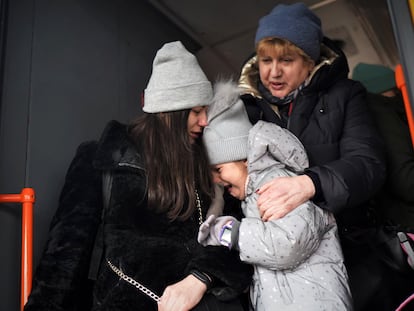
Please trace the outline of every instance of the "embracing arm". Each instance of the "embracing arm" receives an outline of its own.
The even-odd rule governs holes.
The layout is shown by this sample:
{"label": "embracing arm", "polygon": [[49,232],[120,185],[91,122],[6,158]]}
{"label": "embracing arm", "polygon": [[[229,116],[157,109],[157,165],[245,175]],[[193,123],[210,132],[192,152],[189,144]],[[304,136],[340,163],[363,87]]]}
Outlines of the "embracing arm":
{"label": "embracing arm", "polygon": [[313,254],[318,248],[325,234],[329,229],[331,225],[328,212],[309,202],[301,205],[285,216],[280,219],[264,222],[259,218],[251,217],[247,217],[242,220],[239,230],[239,244],[240,257],[243,261],[273,270],[281,270],[294,268],[303,262]]}
{"label": "embracing arm", "polygon": [[262,220],[265,221],[273,220],[281,218],[297,207],[309,200],[315,195],[315,187],[311,178],[307,175],[298,175],[300,176],[286,177],[280,177],[272,180],[260,187],[257,192],[259,198],[257,204]]}
{"label": "embracing arm", "polygon": [[87,277],[91,250],[100,220],[102,202],[101,181],[101,175],[92,168],[92,161],[96,146],[93,142],[80,146],[69,168],[60,198],[59,206],[53,218],[48,235],[48,241],[34,276],[32,292],[24,310],[29,311],[68,310],[79,304],[85,304],[84,297],[85,287],[88,282]]}
{"label": "embracing arm", "polygon": [[[264,222],[258,217],[252,215],[242,219],[241,223],[231,216],[222,216],[217,218],[210,216],[200,227],[198,238],[199,242],[203,245],[210,245],[221,246],[223,237],[223,229],[230,221],[231,239],[231,243],[227,246],[231,249],[238,250],[240,254],[240,258],[247,263],[273,270],[277,270],[292,269],[299,265],[312,255],[318,248],[326,232],[330,229],[333,224],[328,212],[309,202],[303,204],[281,219]],[[254,209],[256,205],[254,200],[250,202]]]}
{"label": "embracing arm", "polygon": [[366,102],[365,91],[359,83],[353,83],[349,91],[349,97],[343,112],[343,121],[341,134],[338,143],[338,154],[337,158],[317,166],[310,167],[309,171],[317,175],[320,182],[320,186],[323,192],[324,201],[318,203],[318,205],[335,213],[340,212],[347,208],[355,207],[368,200],[378,191],[385,181],[386,171],[384,144],[382,139],[378,132],[371,114],[369,113],[368,106]]}
{"label": "embracing arm", "polygon": [[[327,137],[331,131],[337,131],[338,138],[332,137],[332,142],[321,141],[320,144],[325,144],[329,151],[321,154],[318,145],[313,146],[313,151],[309,145],[307,151],[319,163],[308,168],[303,175],[275,180],[262,187],[259,192],[260,196],[258,203],[261,213],[265,216],[264,220],[275,219],[282,217],[308,199],[312,199],[321,207],[337,213],[348,207],[354,207],[366,201],[376,193],[384,182],[386,169],[384,154],[383,143],[376,129],[365,101],[365,90],[358,84],[347,81],[352,85],[345,85],[349,89],[347,102],[343,106],[331,107],[332,114],[336,113],[340,116],[332,116],[339,122],[326,124]],[[279,205],[271,204],[279,199]],[[342,100],[333,98],[333,102]],[[337,127],[332,130],[328,126]],[[286,186],[281,186],[282,182]]]}

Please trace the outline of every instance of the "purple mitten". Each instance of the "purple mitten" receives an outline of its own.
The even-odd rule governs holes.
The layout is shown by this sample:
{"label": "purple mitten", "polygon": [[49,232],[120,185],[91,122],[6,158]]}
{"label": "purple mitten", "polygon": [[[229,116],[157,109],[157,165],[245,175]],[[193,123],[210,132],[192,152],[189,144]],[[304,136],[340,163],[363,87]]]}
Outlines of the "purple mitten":
{"label": "purple mitten", "polygon": [[210,237],[210,227],[213,226],[216,219],[216,216],[214,215],[210,215],[200,226],[197,239],[200,244],[204,246],[205,246],[209,245],[207,241],[208,239],[212,239]]}
{"label": "purple mitten", "polygon": [[230,226],[234,224],[239,223],[237,219],[231,216],[226,216],[216,217],[215,215],[211,215],[200,227],[198,235],[198,242],[204,246],[210,245],[214,246],[218,246],[223,245],[231,248],[231,228],[225,229],[226,226]]}

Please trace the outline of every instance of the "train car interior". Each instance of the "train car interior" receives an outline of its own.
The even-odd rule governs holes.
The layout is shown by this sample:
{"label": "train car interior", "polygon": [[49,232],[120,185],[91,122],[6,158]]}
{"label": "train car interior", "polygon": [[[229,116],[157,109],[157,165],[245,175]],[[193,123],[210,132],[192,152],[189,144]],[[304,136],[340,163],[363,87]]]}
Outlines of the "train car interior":
{"label": "train car interior", "polygon": [[[24,283],[35,271],[47,239],[48,228],[59,201],[59,195],[65,179],[65,174],[79,144],[84,141],[97,139],[107,121],[114,119],[126,123],[140,111],[140,99],[151,72],[152,61],[156,51],[166,42],[180,40],[196,56],[211,82],[222,77],[238,77],[242,64],[254,50],[254,36],[259,18],[268,13],[278,2],[287,4],[298,2],[293,0],[145,0],[0,0],[0,246],[0,310],[9,311],[22,310],[31,286]],[[412,137],[414,137],[414,53],[413,0],[302,0],[306,5],[320,17],[325,35],[338,43],[347,57],[351,74],[358,63],[382,64],[399,72],[398,84],[403,93]],[[8,195],[20,195],[23,189],[34,189],[33,210],[30,220],[21,221],[25,215],[21,198]],[[22,236],[28,233],[31,243],[22,249]],[[29,256],[22,261],[23,254],[29,251]]]}

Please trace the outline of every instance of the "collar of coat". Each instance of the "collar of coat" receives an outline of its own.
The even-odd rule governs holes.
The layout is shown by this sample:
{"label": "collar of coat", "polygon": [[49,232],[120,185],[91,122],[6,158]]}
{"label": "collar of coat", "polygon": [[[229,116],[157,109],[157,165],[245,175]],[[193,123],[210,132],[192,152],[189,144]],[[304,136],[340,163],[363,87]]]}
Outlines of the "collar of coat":
{"label": "collar of coat", "polygon": [[107,125],[104,130],[98,143],[98,147],[94,161],[94,166],[104,170],[117,168],[121,167],[139,169],[144,169],[144,160],[136,146],[129,137],[126,125],[112,119]]}

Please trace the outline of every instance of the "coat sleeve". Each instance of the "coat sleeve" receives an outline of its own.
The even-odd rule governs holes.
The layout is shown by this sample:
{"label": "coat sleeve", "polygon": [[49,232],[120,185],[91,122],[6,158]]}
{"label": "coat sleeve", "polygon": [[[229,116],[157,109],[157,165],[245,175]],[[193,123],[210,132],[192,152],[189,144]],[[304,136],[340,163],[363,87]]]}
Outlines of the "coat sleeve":
{"label": "coat sleeve", "polygon": [[[195,239],[191,254],[191,258],[188,263],[186,271],[188,273],[193,269],[206,273],[214,279],[212,292],[222,300],[231,300],[236,296],[246,291],[251,283],[253,272],[253,268],[250,264],[241,262],[238,251],[230,250],[222,246],[209,246],[203,247]],[[224,191],[224,198],[225,202],[223,214],[232,216],[240,220],[243,216],[240,206],[241,202]]]}
{"label": "coat sleeve", "polygon": [[[243,261],[272,270],[278,270],[293,269],[309,258],[318,248],[325,234],[332,225],[328,212],[309,202],[300,206],[282,218],[275,220],[264,222],[258,217],[247,217],[243,219],[239,228],[239,243],[240,257]],[[254,208],[257,208],[255,203]]]}
{"label": "coat sleeve", "polygon": [[214,279],[212,291],[220,300],[230,300],[241,294],[247,290],[251,282],[252,278],[253,270],[252,266],[247,263],[242,262],[237,251],[232,251],[222,246],[208,246],[204,247],[195,241],[196,244],[192,253],[192,258],[187,266],[187,272],[189,272],[193,269],[206,273]]}
{"label": "coat sleeve", "polygon": [[369,200],[379,189],[385,181],[386,170],[384,144],[375,126],[374,121],[368,110],[365,91],[359,83],[347,81],[345,86],[348,91],[345,99],[334,97],[340,95],[333,91],[333,98],[328,99],[333,103],[345,100],[345,104],[329,109],[337,109],[331,114],[337,114],[337,122],[331,126],[341,127],[337,150],[336,159],[327,162],[317,166],[312,166],[308,169],[318,175],[323,193],[324,201],[317,204],[335,213],[341,212],[345,208],[355,207]]}
{"label": "coat sleeve", "polygon": [[25,307],[26,311],[40,310],[45,311],[52,310],[85,310],[84,306],[78,309],[78,306],[87,305],[86,297],[91,296],[91,288],[87,277],[91,251],[99,224],[102,209],[101,174],[93,169],[92,162],[96,148],[96,143],[85,143],[78,148],[77,153],[68,170],[59,201],[59,206],[51,222],[47,243],[34,276],[32,292]]}

